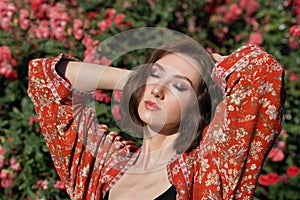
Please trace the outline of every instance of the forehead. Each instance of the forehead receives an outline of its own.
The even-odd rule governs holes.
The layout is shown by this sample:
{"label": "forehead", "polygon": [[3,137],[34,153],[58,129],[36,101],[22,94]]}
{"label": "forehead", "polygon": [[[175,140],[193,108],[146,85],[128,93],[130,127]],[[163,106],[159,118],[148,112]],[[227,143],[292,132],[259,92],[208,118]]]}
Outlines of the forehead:
{"label": "forehead", "polygon": [[201,77],[200,71],[199,68],[199,64],[193,59],[185,55],[178,53],[172,53],[164,56],[157,61],[156,62],[164,67],[169,71],[173,73],[176,73],[182,76],[184,76],[188,78],[196,85],[197,81],[199,81]]}

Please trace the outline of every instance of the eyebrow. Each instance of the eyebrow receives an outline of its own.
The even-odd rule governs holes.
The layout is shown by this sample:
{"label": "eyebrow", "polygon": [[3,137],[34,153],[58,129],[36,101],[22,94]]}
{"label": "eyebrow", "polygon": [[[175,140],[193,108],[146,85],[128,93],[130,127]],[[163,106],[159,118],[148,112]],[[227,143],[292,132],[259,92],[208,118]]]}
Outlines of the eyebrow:
{"label": "eyebrow", "polygon": [[[183,79],[188,81],[192,87],[194,87],[192,82],[188,77],[184,76],[178,74],[178,75],[173,76],[176,78]],[[157,63],[154,63],[154,65],[161,69],[161,70],[165,72],[165,70],[163,66]]]}

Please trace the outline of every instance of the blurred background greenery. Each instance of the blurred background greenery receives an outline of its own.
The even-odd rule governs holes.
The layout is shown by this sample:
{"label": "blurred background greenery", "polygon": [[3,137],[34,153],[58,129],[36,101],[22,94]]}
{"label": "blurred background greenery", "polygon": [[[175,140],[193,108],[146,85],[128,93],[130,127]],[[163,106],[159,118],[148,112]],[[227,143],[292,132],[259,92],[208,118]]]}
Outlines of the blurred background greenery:
{"label": "blurred background greenery", "polygon": [[[286,69],[286,86],[288,96],[285,105],[283,125],[283,129],[278,139],[270,153],[263,168],[255,194],[255,199],[300,199],[300,138],[300,17],[300,0],[294,0],[191,0],[187,1],[177,0],[160,1],[156,0],[118,0],[114,1],[94,0],[68,0],[62,1],[48,0],[0,0],[0,79],[1,83],[0,92],[0,199],[69,199],[55,171],[46,145],[40,131],[32,104],[27,95],[27,81],[28,61],[34,58],[56,56],[62,52],[69,53],[84,60],[94,47],[107,38],[125,30],[141,27],[164,27],[181,32],[193,38],[201,44],[210,52],[217,52],[226,56],[244,44],[257,44],[262,46],[280,62]],[[102,91],[97,91],[94,97],[96,101],[96,108],[100,123],[107,123],[112,130],[118,130],[113,117],[118,118],[118,108],[116,104],[111,108],[111,102],[119,100],[121,94],[113,94]],[[131,68],[142,63],[148,54],[144,51],[137,51],[124,56],[113,62],[113,66]],[[103,64],[110,63],[106,57],[96,58],[92,61]]]}

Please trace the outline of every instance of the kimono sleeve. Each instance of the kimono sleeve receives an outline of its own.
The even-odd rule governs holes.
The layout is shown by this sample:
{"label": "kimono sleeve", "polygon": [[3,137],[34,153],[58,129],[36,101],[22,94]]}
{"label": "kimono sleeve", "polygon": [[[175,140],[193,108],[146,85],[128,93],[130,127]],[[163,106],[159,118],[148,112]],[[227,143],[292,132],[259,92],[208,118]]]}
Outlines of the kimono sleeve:
{"label": "kimono sleeve", "polygon": [[284,69],[275,59],[261,48],[257,46],[250,45],[239,49],[224,60],[215,67],[213,77],[225,93],[224,98],[217,107],[216,112],[212,121],[205,131],[200,146],[199,163],[199,175],[196,179],[196,182],[193,193],[196,199],[252,199],[259,174],[266,156],[272,146],[280,131],[281,127],[283,105],[285,97],[285,92],[283,82]]}
{"label": "kimono sleeve", "polygon": [[86,100],[93,94],[74,89],[67,79],[57,74],[55,68],[61,60],[77,60],[64,54],[62,54],[55,58],[33,59],[29,64],[29,82],[28,93],[34,105],[44,137],[52,157],[53,162],[58,173],[69,195],[73,199],[99,199],[103,196],[112,180],[117,176],[127,167],[133,154],[136,150],[136,146],[129,142],[124,141],[114,132],[109,133],[106,125],[100,125],[97,123],[95,110],[86,106]]}

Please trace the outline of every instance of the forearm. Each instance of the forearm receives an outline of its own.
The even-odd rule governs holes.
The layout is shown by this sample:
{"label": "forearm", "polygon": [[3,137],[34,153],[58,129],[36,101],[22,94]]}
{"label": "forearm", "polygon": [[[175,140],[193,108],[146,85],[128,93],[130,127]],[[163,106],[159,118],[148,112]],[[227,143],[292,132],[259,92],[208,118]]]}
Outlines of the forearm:
{"label": "forearm", "polygon": [[57,72],[62,76],[67,78],[70,82],[74,88],[79,89],[85,91],[92,91],[96,89],[106,89],[111,90],[115,89],[118,90],[122,90],[126,82],[131,71],[118,68],[88,63],[79,62],[73,61],[61,61],[56,68]]}

